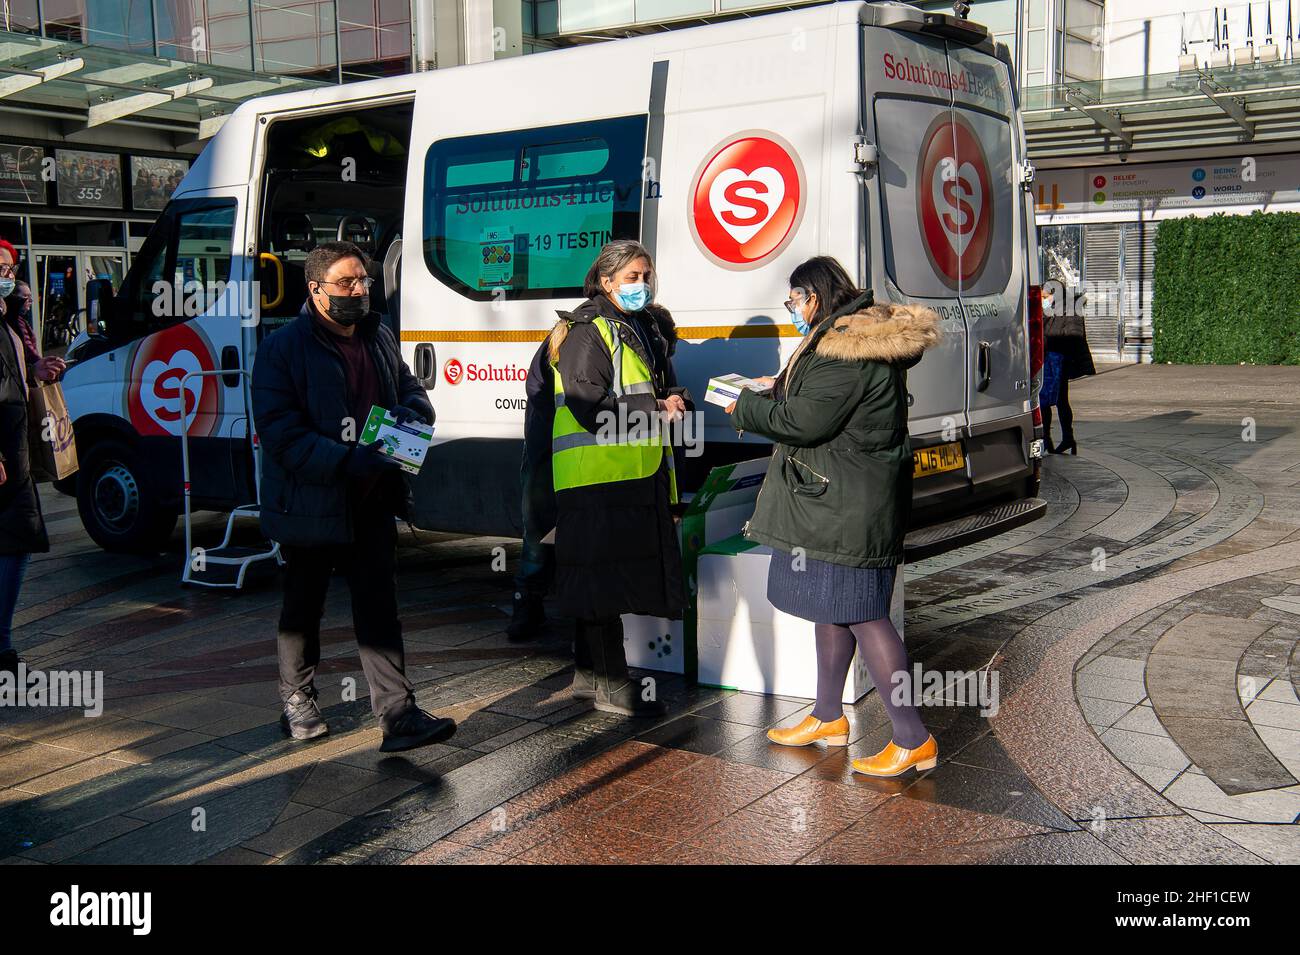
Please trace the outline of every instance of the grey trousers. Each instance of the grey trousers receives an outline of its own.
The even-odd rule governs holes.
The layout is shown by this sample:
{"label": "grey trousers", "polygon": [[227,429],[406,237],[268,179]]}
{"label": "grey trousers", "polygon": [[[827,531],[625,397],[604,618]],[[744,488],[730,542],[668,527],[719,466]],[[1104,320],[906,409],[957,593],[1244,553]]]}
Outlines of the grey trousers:
{"label": "grey trousers", "polygon": [[297,691],[311,686],[320,658],[320,625],[331,575],[336,568],[345,576],[351,595],[353,620],[362,668],[369,686],[373,713],[382,719],[403,709],[413,698],[413,688],[404,671],[404,651],[396,597],[396,530],[391,513],[356,514],[356,540],[350,545],[281,548],[286,560],[283,603],[277,641],[281,698],[286,701]]}

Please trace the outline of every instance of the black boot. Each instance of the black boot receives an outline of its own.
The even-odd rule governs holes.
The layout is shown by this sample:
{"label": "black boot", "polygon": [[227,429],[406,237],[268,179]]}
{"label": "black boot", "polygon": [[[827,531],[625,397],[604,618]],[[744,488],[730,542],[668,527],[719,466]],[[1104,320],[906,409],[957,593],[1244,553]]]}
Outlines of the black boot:
{"label": "black boot", "polygon": [[575,700],[592,700],[596,698],[596,680],[589,641],[582,623],[578,622],[575,626],[574,655],[575,659],[575,673],[571,688],[572,695]]}
{"label": "black boot", "polygon": [[510,642],[523,642],[535,639],[541,634],[546,622],[542,595],[516,591],[514,595],[512,617],[506,631]]}
{"label": "black boot", "polygon": [[628,673],[625,654],[621,618],[616,618],[612,621],[581,627],[587,636],[595,674],[595,708],[600,711],[640,717],[663,716],[668,709],[658,698],[644,699],[645,691],[640,681],[635,679]]}
{"label": "black boot", "polygon": [[438,743],[450,738],[456,732],[456,724],[452,719],[435,717],[419,708],[412,699],[400,706],[391,716],[386,711],[381,722],[383,737],[380,748],[382,752],[402,751]]}
{"label": "black boot", "polygon": [[285,702],[280,721],[283,732],[295,740],[308,740],[327,734],[329,730],[316,701],[317,695],[314,685],[297,691]]}

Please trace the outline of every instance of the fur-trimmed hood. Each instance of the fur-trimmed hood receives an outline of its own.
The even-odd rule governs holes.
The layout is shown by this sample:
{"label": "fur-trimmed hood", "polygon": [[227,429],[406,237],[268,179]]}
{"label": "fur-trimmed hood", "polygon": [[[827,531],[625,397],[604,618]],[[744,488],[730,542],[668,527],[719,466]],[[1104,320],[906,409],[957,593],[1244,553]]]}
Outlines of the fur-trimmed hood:
{"label": "fur-trimmed hood", "polygon": [[891,363],[915,363],[925,351],[938,343],[941,337],[938,313],[926,306],[907,304],[876,304],[851,314],[830,320],[832,325],[820,336],[815,349],[818,355],[840,361],[875,361]]}

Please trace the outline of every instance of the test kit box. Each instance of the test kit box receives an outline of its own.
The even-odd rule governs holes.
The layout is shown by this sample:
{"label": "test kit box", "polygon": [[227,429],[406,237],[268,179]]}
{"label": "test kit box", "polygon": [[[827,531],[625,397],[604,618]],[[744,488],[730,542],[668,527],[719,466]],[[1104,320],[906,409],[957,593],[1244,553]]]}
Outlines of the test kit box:
{"label": "test kit box", "polygon": [[[768,572],[773,550],[739,536],[709,545],[699,554],[697,566],[696,633],[697,682],[704,685],[766,694],[815,699],[817,690],[815,624],[775,609],[766,599]],[[855,703],[873,688],[872,680],[860,656],[856,652],[841,696],[844,703]],[[891,603],[891,622],[903,633],[903,574],[900,566]]]}
{"label": "test kit box", "polygon": [[755,391],[762,391],[767,390],[752,379],[736,374],[730,374],[711,378],[706,386],[705,401],[717,405],[725,407],[737,399],[741,391],[747,389]]}
{"label": "test kit box", "polygon": [[380,441],[383,446],[380,452],[399,461],[403,470],[411,474],[417,474],[422,464],[432,439],[433,427],[414,420],[409,420],[401,424],[386,410],[378,406],[372,406],[360,438],[360,444],[365,445]]}
{"label": "test kit box", "polygon": [[644,669],[683,674],[693,680],[695,671],[695,626],[696,560],[701,551],[710,544],[737,535],[750,518],[769,463],[769,457],[714,468],[688,506],[679,526],[679,535],[688,608],[683,621],[629,614],[623,615],[625,650],[629,665]]}

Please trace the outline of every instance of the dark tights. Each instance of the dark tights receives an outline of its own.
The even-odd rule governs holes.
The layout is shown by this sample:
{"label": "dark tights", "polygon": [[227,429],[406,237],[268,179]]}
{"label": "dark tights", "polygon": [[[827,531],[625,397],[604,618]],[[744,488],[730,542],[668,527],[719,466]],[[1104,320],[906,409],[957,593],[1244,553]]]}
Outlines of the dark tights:
{"label": "dark tights", "polygon": [[[1069,403],[1068,386],[1068,379],[1063,373],[1059,384],[1058,401],[1056,406],[1058,410],[1062,432],[1062,443],[1067,443],[1073,439],[1073,412]],[[1044,426],[1044,435],[1047,441],[1051,443],[1052,411],[1052,406],[1045,406],[1041,409]]]}
{"label": "dark tights", "polygon": [[[901,748],[916,749],[930,736],[921,721],[918,709],[912,702],[910,672],[906,650],[902,639],[888,618],[881,619],[845,626],[833,624],[817,624],[815,629],[818,670],[817,702],[811,716],[824,722],[835,721],[843,714],[842,695],[855,649],[860,653],[893,726],[893,742]],[[907,675],[906,699],[901,705],[894,700],[895,674]]]}

